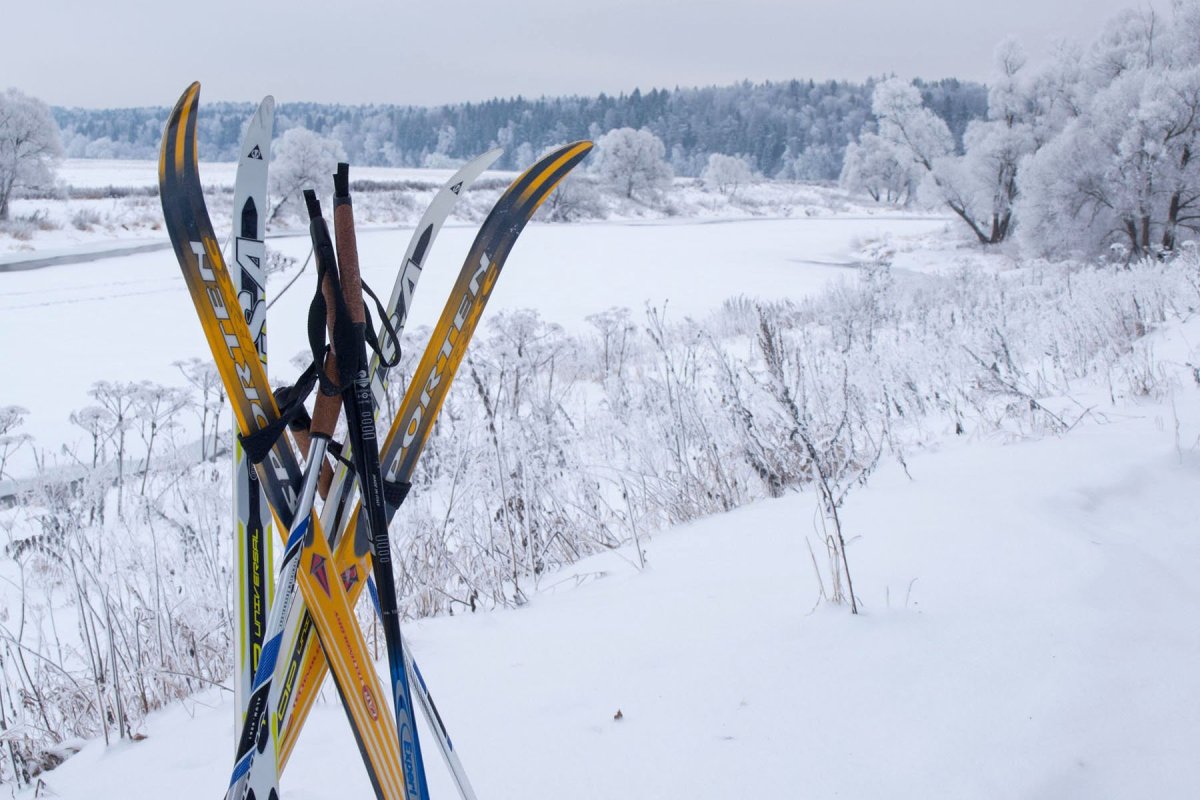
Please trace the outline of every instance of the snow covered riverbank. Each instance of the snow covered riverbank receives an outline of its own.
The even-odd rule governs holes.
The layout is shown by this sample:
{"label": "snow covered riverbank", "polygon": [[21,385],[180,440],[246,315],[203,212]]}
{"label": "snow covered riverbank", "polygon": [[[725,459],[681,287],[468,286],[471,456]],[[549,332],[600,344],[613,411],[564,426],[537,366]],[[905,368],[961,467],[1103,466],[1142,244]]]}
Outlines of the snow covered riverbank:
{"label": "snow covered riverbank", "polygon": [[[1200,459],[1192,446],[1179,452],[1171,407],[1146,403],[1091,419],[1064,437],[1012,444],[991,440],[956,443],[908,460],[909,474],[891,464],[846,502],[845,517],[855,581],[866,609],[857,619],[845,609],[821,607],[806,540],[812,539],[816,506],[813,492],[794,494],[656,534],[644,543],[648,565],[639,571],[631,548],[579,562],[520,609],[421,621],[406,627],[480,797],[667,798],[1188,797],[1200,782],[1200,628],[1200,588],[1197,584]],[[216,797],[227,779],[233,715],[229,694],[211,690],[151,719],[146,740],[107,750],[97,742],[43,779],[63,799],[153,797],[161,780],[182,800]],[[343,715],[332,699],[314,713],[282,785],[287,796],[304,800],[370,793]],[[1180,440],[1191,445],[1200,429],[1200,392],[1191,386],[1178,397]],[[427,757],[435,798],[454,796],[439,759]]]}

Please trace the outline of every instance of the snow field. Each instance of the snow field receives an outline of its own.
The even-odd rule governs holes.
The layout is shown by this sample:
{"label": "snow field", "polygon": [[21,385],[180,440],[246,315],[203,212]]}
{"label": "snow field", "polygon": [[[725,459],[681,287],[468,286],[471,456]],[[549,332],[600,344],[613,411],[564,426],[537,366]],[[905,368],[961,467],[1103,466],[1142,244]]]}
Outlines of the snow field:
{"label": "snow field", "polygon": [[[854,575],[866,612],[855,619],[843,608],[820,607],[807,547],[816,509],[811,491],[760,503],[657,534],[644,544],[648,566],[639,572],[629,548],[579,562],[524,608],[410,623],[405,628],[480,797],[674,798],[1187,797],[1200,779],[1200,676],[1199,589],[1192,577],[1200,556],[1194,521],[1200,513],[1200,458],[1176,450],[1169,407],[1145,403],[1104,422],[1087,421],[1066,437],[1007,445],[994,441],[957,442],[909,460],[910,477],[892,463],[847,501],[845,516]],[[152,718],[146,741],[105,750],[98,742],[45,778],[61,798],[155,796],[153,775],[172,782],[182,800],[215,796],[225,784],[232,716],[229,694],[211,692]],[[332,702],[317,707],[281,786],[286,796],[300,800],[365,794],[369,791],[341,710]],[[426,756],[435,798],[454,796],[439,758]],[[1200,432],[1200,412],[1179,420],[1189,438]],[[1178,397],[1195,409],[1200,398],[1193,387]]]}
{"label": "snow field", "polygon": [[[639,316],[645,304],[666,305],[669,318],[702,315],[733,295],[802,299],[835,281],[853,278],[854,247],[861,238],[907,232],[930,233],[945,226],[941,219],[847,217],[830,219],[762,220],[672,224],[530,224],[514,250],[486,310],[484,320],[505,309],[534,308],[546,319],[578,332],[588,328],[586,316],[616,306],[629,307]],[[11,379],[0,396],[0,405],[17,404],[31,410],[23,431],[34,436],[38,446],[54,450],[81,441],[82,432],[69,423],[70,413],[92,403],[86,392],[96,380],[151,381],[173,386],[185,384],[173,362],[192,357],[210,357],[174,254],[169,250],[0,275],[0,342],[22,342],[37,330],[40,347],[14,347],[5,355]],[[289,360],[308,349],[304,325],[315,282],[315,267],[310,263],[304,275],[269,311],[268,331],[272,384],[288,383],[299,372]],[[410,317],[409,331],[435,323],[477,227],[453,223],[442,231],[424,271]],[[358,237],[363,276],[382,298],[389,294],[411,229],[362,230]],[[272,239],[268,246],[297,259],[298,270],[310,249],[306,236]],[[295,271],[274,276],[267,287],[268,299],[276,296]],[[410,333],[401,345],[420,350],[425,343]]]}
{"label": "snow field", "polygon": [[[524,607],[423,620],[404,627],[480,797],[912,797],[1186,797],[1200,782],[1200,681],[1194,668],[1200,656],[1197,519],[1200,428],[1194,349],[1200,330],[1183,297],[1167,304],[1183,319],[1152,320],[1150,337],[1112,340],[1122,348],[1087,378],[1019,352],[1039,340],[1013,341],[1021,376],[1054,383],[1069,373],[1069,396],[1036,397],[1074,425],[1062,436],[1022,420],[1023,398],[1012,399],[1013,424],[971,424],[965,437],[950,436],[946,410],[935,412],[906,449],[906,469],[887,456],[867,486],[851,491],[841,512],[862,616],[822,604],[810,546],[827,581],[815,493],[803,491],[645,536],[646,568],[626,546],[544,576]],[[517,247],[485,315],[531,306],[571,332],[589,332],[588,315],[616,306],[666,305],[668,320],[704,315],[734,294],[799,301],[860,277],[855,263],[884,255],[900,287],[938,281],[960,256],[937,242],[945,221],[843,217],[810,220],[532,225]],[[170,362],[206,351],[172,254],[163,252],[0,276],[10,304],[0,316],[0,335],[13,342],[48,327],[49,363],[71,365],[45,379],[46,351],[15,347],[13,374],[38,378],[13,382],[0,404],[21,403],[33,411],[25,428],[49,451],[81,434],[65,421],[96,378],[183,383]],[[232,748],[232,696],[213,689],[153,715],[137,729],[149,738],[106,749],[98,740],[42,779],[63,798],[147,797],[166,781],[181,799],[215,796],[226,784]],[[328,702],[317,707],[282,784],[288,798],[366,796],[370,791],[341,711],[327,686]],[[433,323],[474,228],[445,229],[419,292],[411,329]],[[359,237],[365,275],[386,293],[409,231],[376,229]],[[276,381],[296,373],[289,357],[304,348],[301,326],[275,322],[269,330]],[[1026,315],[1034,281],[993,259],[995,290],[1015,287],[1007,312]],[[1130,297],[1081,288],[1078,297],[1112,303],[1119,311],[1078,309],[1081,328],[1141,317],[1120,312]],[[272,309],[272,319],[301,321],[311,293],[303,280]],[[427,731],[426,758],[435,798],[454,794]],[[275,246],[303,260],[304,238],[282,238]]]}

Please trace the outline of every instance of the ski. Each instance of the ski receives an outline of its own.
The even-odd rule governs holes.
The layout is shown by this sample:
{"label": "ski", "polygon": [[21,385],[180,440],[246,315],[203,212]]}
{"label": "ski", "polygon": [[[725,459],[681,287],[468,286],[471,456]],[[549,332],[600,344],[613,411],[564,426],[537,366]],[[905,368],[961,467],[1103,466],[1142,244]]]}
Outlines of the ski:
{"label": "ski", "polygon": [[[169,118],[164,134],[159,166],[160,194],[166,227],[241,432],[245,436],[278,420],[278,409],[238,301],[207,212],[197,168],[196,121],[200,85],[194,82],[183,94]],[[405,797],[394,722],[390,714],[380,713],[376,699],[382,692],[354,613],[336,572],[331,573],[332,554],[315,513],[301,518],[303,548],[299,557],[298,584],[334,677],[377,797],[393,800]],[[256,468],[280,532],[293,530],[302,474],[288,443],[280,437]],[[246,723],[261,732],[254,745],[260,755],[268,749],[270,739],[261,723],[279,725],[262,696],[249,707]],[[262,673],[272,648],[279,648],[279,639],[267,640],[259,669]],[[278,592],[274,602],[291,602],[284,592]]]}
{"label": "ski", "polygon": [[[390,485],[402,492],[409,483],[418,458],[431,431],[435,419],[503,265],[529,219],[557,185],[591,150],[591,142],[579,142],[554,150],[521,175],[500,198],[481,226],[381,449],[381,463]],[[280,764],[286,761],[328,668],[323,653],[311,643],[311,625],[300,629],[301,658],[288,668],[295,673],[296,699],[285,722],[280,742]],[[357,508],[351,514],[336,547],[335,563],[352,603],[360,596],[370,570],[369,549]],[[430,698],[428,714],[454,761],[459,761]],[[459,786],[468,800],[474,797],[465,781]],[[429,699],[418,679],[417,699]],[[387,507],[389,522],[398,508],[398,503]]]}
{"label": "ski", "polygon": [[[273,589],[273,554],[269,511],[265,495],[236,435],[233,450],[233,509],[236,640],[235,712],[238,729],[244,721],[265,636]],[[268,168],[274,116],[274,100],[269,96],[264,98],[250,122],[242,142],[234,189],[231,277],[260,359],[265,367],[267,363],[266,314],[265,230]]]}
{"label": "ski", "polygon": [[[270,612],[267,635],[269,644],[255,678],[254,708],[278,709],[282,686],[275,676],[284,625],[294,598],[298,567],[311,547],[307,540],[314,535],[310,523],[327,446],[335,428],[341,403],[339,395],[318,392],[308,433],[307,462],[298,503],[281,562],[279,592]],[[278,772],[275,746],[276,727],[261,715],[243,726],[230,784],[226,796],[227,800],[278,796]],[[345,306],[335,301],[341,291],[337,266],[328,230],[320,213],[319,204],[310,189],[304,193],[310,210],[310,226],[326,310],[326,324],[329,340],[333,343],[339,317],[346,319]],[[336,350],[327,355],[325,367],[327,379],[337,384],[348,383],[352,378],[346,361],[339,371]],[[269,735],[272,741],[260,748],[256,745]]]}

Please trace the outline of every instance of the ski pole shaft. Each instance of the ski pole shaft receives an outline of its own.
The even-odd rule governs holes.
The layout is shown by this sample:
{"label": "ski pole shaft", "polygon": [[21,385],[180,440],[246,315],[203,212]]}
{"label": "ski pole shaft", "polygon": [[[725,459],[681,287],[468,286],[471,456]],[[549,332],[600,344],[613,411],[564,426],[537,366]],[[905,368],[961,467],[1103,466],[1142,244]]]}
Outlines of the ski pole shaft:
{"label": "ski pole shaft", "polygon": [[343,297],[355,329],[354,340],[358,356],[353,385],[347,388],[344,398],[348,428],[369,532],[375,573],[379,587],[383,626],[388,655],[392,693],[405,768],[405,777],[410,800],[428,800],[428,790],[404,658],[383,484],[379,460],[379,445],[375,424],[374,402],[369,379],[365,332],[365,314],[352,207],[349,191],[348,164],[341,163],[334,177],[334,229]]}

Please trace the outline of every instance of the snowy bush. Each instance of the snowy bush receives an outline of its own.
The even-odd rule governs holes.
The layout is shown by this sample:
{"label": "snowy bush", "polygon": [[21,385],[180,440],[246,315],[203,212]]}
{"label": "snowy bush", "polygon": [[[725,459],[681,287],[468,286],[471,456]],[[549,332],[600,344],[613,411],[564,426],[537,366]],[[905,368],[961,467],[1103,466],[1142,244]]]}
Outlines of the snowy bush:
{"label": "snowy bush", "polygon": [[546,200],[543,213],[548,220],[558,222],[567,222],[591,219],[603,219],[606,215],[606,207],[600,190],[593,180],[584,175],[569,175]]}
{"label": "snowy bush", "polygon": [[740,187],[749,183],[754,179],[752,168],[746,159],[717,153],[711,153],[701,178],[705,186],[711,191],[716,191],[732,198]]}
{"label": "snowy bush", "polygon": [[72,215],[71,220],[71,224],[75,229],[83,231],[90,230],[92,227],[101,225],[103,220],[102,216],[96,209],[90,208],[81,208]]}
{"label": "snowy bush", "polygon": [[[1170,390],[1152,350],[1154,329],[1200,309],[1200,259],[1191,254],[1168,262],[1147,259],[1130,265],[1037,264],[1000,272],[969,269],[921,280],[900,280],[883,261],[850,283],[804,303],[762,303],[739,297],[705,319],[673,319],[669,308],[613,309],[589,317],[591,331],[572,334],[528,311],[488,315],[462,365],[392,530],[402,611],[413,617],[527,603],[557,569],[592,553],[637,542],[656,529],[802,488],[819,500],[813,553],[827,600],[857,604],[850,579],[852,535],[843,535],[838,511],[848,492],[869,479],[879,462],[951,435],[1026,437],[1064,434],[1085,414],[1097,414],[1097,389],[1113,404]],[[71,417],[88,439],[56,462],[42,455],[17,507],[0,511],[5,554],[11,561],[0,620],[0,780],[26,782],[84,737],[135,738],[148,711],[231,676],[229,424],[219,380],[209,363],[180,363],[187,390],[143,384],[96,384],[92,403]],[[391,380],[385,419],[391,419],[420,353],[409,346]],[[24,412],[0,408],[0,436],[14,436]]]}

